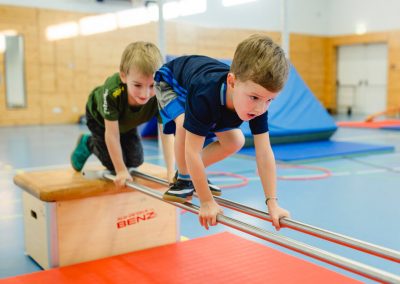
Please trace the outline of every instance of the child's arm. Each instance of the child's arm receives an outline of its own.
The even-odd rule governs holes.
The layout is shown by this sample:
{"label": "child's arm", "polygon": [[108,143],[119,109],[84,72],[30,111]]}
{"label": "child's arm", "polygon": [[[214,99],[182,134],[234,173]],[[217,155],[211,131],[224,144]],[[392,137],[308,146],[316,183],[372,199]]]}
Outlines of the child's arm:
{"label": "child's arm", "polygon": [[365,122],[373,122],[377,117],[385,115],[394,115],[398,112],[400,112],[400,107],[391,107],[384,111],[372,114],[365,118]]}
{"label": "child's arm", "polygon": [[116,174],[116,179],[114,182],[117,187],[121,187],[125,186],[125,181],[132,181],[132,178],[123,160],[122,151],[120,141],[120,135],[118,121],[113,121],[105,120],[105,140],[109,154],[113,163]]}
{"label": "child's arm", "polygon": [[267,132],[262,134],[254,135],[254,140],[256,155],[257,166],[259,174],[263,187],[266,199],[266,202],[268,207],[268,211],[271,216],[274,227],[278,230],[280,229],[279,219],[285,217],[289,217],[289,212],[278,205],[276,189],[276,168],[274,155],[271,148],[270,144],[269,135]]}
{"label": "child's arm", "polygon": [[162,144],[163,153],[165,164],[166,164],[168,181],[171,183],[173,179],[175,172],[174,150],[174,135],[171,134],[169,135],[163,133],[163,126],[159,122],[158,126]]}
{"label": "child's arm", "polygon": [[366,117],[364,121],[367,122],[373,122],[376,118],[380,116],[388,114],[387,113],[387,111],[381,111],[383,112],[378,112],[370,115]]}
{"label": "child's arm", "polygon": [[188,170],[193,182],[197,194],[199,198],[200,204],[199,220],[201,225],[208,229],[209,225],[213,226],[217,224],[216,218],[218,214],[222,213],[222,209],[220,207],[215,201],[210,191],[207,180],[205,172],[205,168],[201,157],[201,153],[203,148],[205,137],[199,136],[188,131],[186,131],[185,146],[185,153],[186,163]]}

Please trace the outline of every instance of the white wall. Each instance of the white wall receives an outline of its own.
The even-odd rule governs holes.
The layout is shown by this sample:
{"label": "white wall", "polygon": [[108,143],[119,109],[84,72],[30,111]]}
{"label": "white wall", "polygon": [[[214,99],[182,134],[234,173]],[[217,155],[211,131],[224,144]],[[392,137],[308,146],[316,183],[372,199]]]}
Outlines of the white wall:
{"label": "white wall", "polygon": [[222,6],[222,0],[207,0],[207,9],[206,13],[182,18],[178,21],[187,22],[208,27],[235,28],[269,30],[280,30],[280,0],[266,0],[253,2],[237,6],[225,7]]}
{"label": "white wall", "polygon": [[332,0],[288,0],[288,16],[289,20],[288,24],[290,32],[304,33],[308,34],[325,35],[327,30],[329,26],[329,20],[330,16],[329,9],[329,5]]}
{"label": "white wall", "polygon": [[[288,28],[290,32],[294,32],[321,35],[335,35],[352,34],[356,33],[358,28],[364,27],[366,32],[383,31],[400,29],[400,0],[287,0],[288,6]],[[260,29],[277,31],[281,29],[281,4],[283,0],[259,0],[256,2],[230,7],[223,7],[220,0],[208,0],[208,10],[206,14],[199,15],[183,20],[201,25],[218,27]]]}
{"label": "white wall", "polygon": [[329,27],[326,34],[331,35],[353,34],[356,33],[357,26],[361,24],[366,27],[366,32],[383,31],[396,29],[400,29],[400,18],[399,14],[400,8],[400,0],[329,0]]}
{"label": "white wall", "polygon": [[[260,0],[236,6],[224,7],[221,0],[208,0],[207,12],[203,14],[182,18],[178,21],[193,23],[199,25],[210,27],[233,28],[256,29],[260,30],[277,31],[281,31],[281,8],[282,0]],[[288,6],[287,12],[289,16],[287,20],[289,31],[293,32],[317,34],[325,34],[328,28],[328,24],[327,20],[329,15],[327,14],[328,0],[287,0]]]}
{"label": "white wall", "polygon": [[[400,0],[286,0],[288,4],[288,32],[293,32],[320,35],[331,35],[352,34],[356,33],[357,25],[365,25],[366,32],[381,31],[400,29]],[[261,0],[237,6],[227,7],[222,7],[222,0],[207,0],[207,13],[180,18],[174,21],[186,22],[208,27],[253,29],[275,31],[281,30],[281,4],[283,0]],[[119,10],[132,8],[132,4],[126,0],[104,0],[103,4],[92,0],[0,0],[0,4],[24,6],[99,13],[114,12]]]}

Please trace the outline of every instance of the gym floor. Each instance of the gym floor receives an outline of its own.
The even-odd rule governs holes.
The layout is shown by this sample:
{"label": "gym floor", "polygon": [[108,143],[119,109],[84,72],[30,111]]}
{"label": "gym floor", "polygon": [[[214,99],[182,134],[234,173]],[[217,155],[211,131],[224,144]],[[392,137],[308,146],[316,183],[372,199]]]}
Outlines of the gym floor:
{"label": "gym floor", "polygon": [[[303,162],[296,162],[301,167],[291,167],[278,163],[278,192],[280,205],[290,211],[292,219],[392,249],[400,251],[400,212],[398,204],[400,197],[400,132],[374,129],[353,129],[339,128],[332,138],[336,140],[395,146],[395,152],[390,153]],[[77,125],[0,127],[0,278],[30,273],[41,269],[33,260],[24,254],[24,245],[21,191],[13,182],[13,176],[20,171],[65,167],[69,167],[69,156],[80,133],[86,131],[86,127]],[[224,189],[222,197],[261,210],[265,210],[264,199],[261,184],[257,176],[255,158],[236,155],[209,168],[208,172],[234,173],[246,179],[249,183],[244,186]],[[282,229],[279,234],[363,263],[400,275],[400,265],[337,245],[288,229]],[[181,212],[181,236],[191,239],[224,231],[228,231],[275,248],[368,283],[367,279],[257,239],[223,225],[218,225],[207,231],[199,225],[197,216],[190,213]],[[146,162],[157,164],[164,164],[155,140],[144,140],[145,157]],[[274,232],[270,224],[230,210],[224,209],[225,214]],[[224,186],[237,184],[243,182],[239,178],[219,174],[209,176],[214,183]],[[91,157],[89,162],[96,163],[96,157]],[[324,175],[328,171],[330,176]]]}

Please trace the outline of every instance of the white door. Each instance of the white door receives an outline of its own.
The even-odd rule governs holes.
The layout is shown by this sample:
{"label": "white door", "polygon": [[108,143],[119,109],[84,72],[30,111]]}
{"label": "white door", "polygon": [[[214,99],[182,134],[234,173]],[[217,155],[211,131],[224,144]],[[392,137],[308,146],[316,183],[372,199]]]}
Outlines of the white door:
{"label": "white door", "polygon": [[386,44],[367,44],[363,45],[340,46],[338,50],[338,72],[337,76],[338,80],[337,96],[338,102],[338,109],[339,113],[352,112],[352,113],[365,115],[385,110],[387,97],[387,55],[388,53]]}

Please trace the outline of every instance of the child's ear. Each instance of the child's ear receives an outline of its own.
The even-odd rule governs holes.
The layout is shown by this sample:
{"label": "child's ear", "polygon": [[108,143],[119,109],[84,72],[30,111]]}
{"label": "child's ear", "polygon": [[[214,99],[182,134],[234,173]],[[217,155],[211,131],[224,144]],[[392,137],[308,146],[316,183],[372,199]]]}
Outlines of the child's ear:
{"label": "child's ear", "polygon": [[121,81],[125,84],[127,83],[126,80],[126,76],[125,72],[120,71],[120,73],[119,71]]}
{"label": "child's ear", "polygon": [[227,85],[228,85],[232,88],[234,88],[236,78],[235,77],[234,73],[229,72],[227,76]]}

